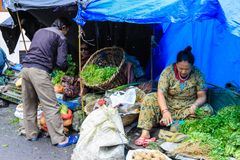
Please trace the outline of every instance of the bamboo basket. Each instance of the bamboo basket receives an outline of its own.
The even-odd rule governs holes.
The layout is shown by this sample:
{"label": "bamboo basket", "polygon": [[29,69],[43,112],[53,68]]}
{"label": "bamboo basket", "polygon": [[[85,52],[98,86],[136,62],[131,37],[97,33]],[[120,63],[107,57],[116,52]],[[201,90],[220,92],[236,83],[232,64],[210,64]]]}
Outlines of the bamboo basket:
{"label": "bamboo basket", "polygon": [[137,119],[139,114],[128,114],[121,117],[122,118],[123,126],[128,126],[129,125]]}
{"label": "bamboo basket", "polygon": [[113,67],[117,67],[118,69],[117,73],[113,74],[111,78],[108,80],[100,84],[96,84],[94,85],[88,84],[83,78],[82,80],[83,84],[88,87],[98,90],[108,90],[127,83],[127,79],[124,73],[125,55],[125,53],[123,49],[118,47],[106,47],[95,52],[88,60],[85,65],[84,65],[82,70],[84,70],[87,65],[91,64],[95,64],[102,67],[109,66]]}

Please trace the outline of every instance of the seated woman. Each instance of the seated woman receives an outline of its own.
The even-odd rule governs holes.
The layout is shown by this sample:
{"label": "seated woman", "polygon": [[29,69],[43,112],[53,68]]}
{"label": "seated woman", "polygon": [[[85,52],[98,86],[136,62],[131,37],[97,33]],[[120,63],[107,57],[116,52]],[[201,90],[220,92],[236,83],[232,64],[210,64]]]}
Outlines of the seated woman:
{"label": "seated woman", "polygon": [[189,46],[178,53],[177,58],[175,63],[165,68],[161,74],[158,84],[158,89],[157,93],[151,93],[145,96],[142,104],[138,122],[138,128],[142,128],[142,132],[141,135],[135,142],[136,145],[143,145],[149,142],[157,140],[154,138],[150,138],[150,131],[152,127],[158,124],[168,126],[173,122],[173,120],[187,119],[190,117],[196,117],[195,112],[197,108],[201,108],[204,115],[211,115],[213,111],[210,105],[205,103],[206,101],[206,87],[205,83],[204,78],[200,70],[193,66],[194,62],[194,57],[191,51],[191,47]]}

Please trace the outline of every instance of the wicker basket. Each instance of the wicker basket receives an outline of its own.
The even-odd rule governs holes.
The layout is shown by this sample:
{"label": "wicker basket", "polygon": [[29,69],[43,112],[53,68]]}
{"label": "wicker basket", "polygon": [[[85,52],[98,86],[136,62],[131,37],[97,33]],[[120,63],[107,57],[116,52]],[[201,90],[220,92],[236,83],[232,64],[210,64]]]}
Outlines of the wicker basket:
{"label": "wicker basket", "polygon": [[138,118],[138,114],[128,114],[121,117],[122,118],[123,126],[125,126],[129,125],[133,122]]}
{"label": "wicker basket", "polygon": [[116,87],[127,83],[127,79],[125,76],[124,72],[125,54],[123,49],[118,47],[106,47],[95,52],[88,60],[85,65],[84,65],[82,70],[84,70],[85,67],[90,64],[96,64],[96,65],[104,67],[109,66],[114,67],[118,67],[118,71],[108,80],[100,84],[94,85],[92,85],[88,84],[83,78],[83,84],[87,86],[88,87],[99,90],[106,90],[111,89]]}

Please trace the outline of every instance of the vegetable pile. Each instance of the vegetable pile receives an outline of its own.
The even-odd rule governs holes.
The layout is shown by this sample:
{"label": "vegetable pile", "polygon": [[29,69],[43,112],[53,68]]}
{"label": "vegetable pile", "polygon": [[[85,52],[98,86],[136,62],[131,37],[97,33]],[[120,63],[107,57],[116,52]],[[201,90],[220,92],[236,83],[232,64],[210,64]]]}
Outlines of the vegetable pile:
{"label": "vegetable pile", "polygon": [[208,117],[198,120],[186,121],[181,127],[180,131],[186,134],[191,135],[189,141],[195,142],[199,142],[205,146],[211,148],[209,155],[212,159],[221,160],[227,160],[230,156],[240,160],[240,106],[228,106],[219,111],[215,116]]}
{"label": "vegetable pile", "polygon": [[144,159],[149,160],[165,160],[167,159],[165,155],[158,150],[149,150],[145,151],[135,151],[135,154],[134,152],[131,160],[146,160]]}
{"label": "vegetable pile", "polygon": [[66,75],[73,77],[76,75],[76,70],[77,72],[76,68],[77,70],[77,66],[75,62],[73,62],[73,58],[72,58],[71,54],[68,54],[67,57],[67,62],[68,68],[66,72]]}
{"label": "vegetable pile", "polygon": [[67,62],[68,68],[66,72],[64,72],[58,69],[54,70],[51,75],[52,77],[52,82],[54,85],[59,84],[61,84],[62,80],[62,78],[66,75],[73,77],[76,75],[77,67],[76,63],[74,63],[72,58],[71,54],[68,54],[67,57]]}
{"label": "vegetable pile", "polygon": [[15,75],[15,72],[12,70],[8,69],[7,68],[4,72],[5,75],[9,77],[11,77]]}
{"label": "vegetable pile", "polygon": [[118,69],[117,67],[109,67],[111,66],[105,67],[101,67],[95,64],[89,64],[81,71],[80,75],[85,82],[89,85],[96,85],[101,84],[109,79],[116,73],[117,73]]}

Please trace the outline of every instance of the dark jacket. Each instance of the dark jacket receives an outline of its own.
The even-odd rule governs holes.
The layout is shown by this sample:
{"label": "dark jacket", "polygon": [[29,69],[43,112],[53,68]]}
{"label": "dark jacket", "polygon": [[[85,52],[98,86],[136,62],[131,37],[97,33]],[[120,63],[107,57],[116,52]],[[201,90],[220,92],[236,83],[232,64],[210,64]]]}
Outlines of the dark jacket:
{"label": "dark jacket", "polygon": [[30,48],[23,61],[23,67],[27,67],[28,68],[33,67],[41,69],[46,71],[50,73],[53,69],[56,64],[60,69],[65,70],[67,67],[67,45],[66,38],[62,32],[55,27],[47,27],[49,28],[44,28],[37,31],[34,36],[30,46]]}

